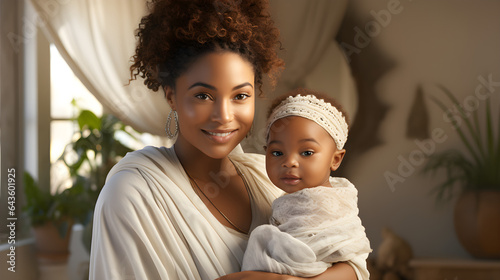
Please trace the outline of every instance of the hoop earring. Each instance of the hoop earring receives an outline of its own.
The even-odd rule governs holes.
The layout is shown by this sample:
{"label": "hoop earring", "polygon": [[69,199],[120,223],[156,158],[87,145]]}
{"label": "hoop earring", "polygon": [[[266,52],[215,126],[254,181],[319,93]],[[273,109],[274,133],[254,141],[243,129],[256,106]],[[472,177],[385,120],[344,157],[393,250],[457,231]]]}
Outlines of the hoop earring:
{"label": "hoop earring", "polygon": [[[178,119],[178,115],[176,111],[175,110],[171,110],[169,113],[165,127],[165,131],[168,138],[171,139],[175,138],[178,134],[179,130]],[[170,128],[172,120],[172,113],[173,113],[175,124],[175,130],[173,133]]]}

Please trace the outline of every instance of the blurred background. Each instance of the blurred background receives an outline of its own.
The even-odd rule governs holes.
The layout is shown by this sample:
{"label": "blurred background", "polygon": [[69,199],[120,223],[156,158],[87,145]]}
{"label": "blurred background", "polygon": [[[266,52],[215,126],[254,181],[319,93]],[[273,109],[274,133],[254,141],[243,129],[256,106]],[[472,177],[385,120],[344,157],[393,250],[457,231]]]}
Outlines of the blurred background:
{"label": "blurred background", "polygon": [[[458,182],[444,192],[445,199],[436,199],[437,186],[450,178],[445,169],[434,168],[434,176],[423,172],[431,158],[450,149],[456,149],[470,160],[475,157],[462,142],[457,130],[468,130],[467,122],[476,123],[484,132],[491,127],[493,138],[491,162],[497,164],[482,166],[499,175],[500,111],[500,0],[469,1],[465,0],[366,0],[336,1],[270,0],[270,11],[280,31],[284,50],[280,54],[287,64],[276,88],[265,87],[266,97],[258,100],[257,110],[265,113],[272,98],[296,87],[307,87],[330,94],[341,102],[352,117],[346,158],[336,176],[346,176],[358,189],[360,216],[374,251],[370,256],[375,275],[392,270],[401,279],[500,279],[499,234],[487,243],[497,252],[478,253],[459,240],[455,227],[455,206],[463,189]],[[71,0],[0,0],[1,53],[0,84],[1,179],[0,214],[0,275],[2,279],[85,279],[88,267],[88,234],[91,223],[87,209],[92,206],[108,169],[128,151],[151,145],[172,145],[164,137],[164,126],[169,109],[161,93],[149,92],[139,80],[127,86],[129,61],[135,47],[134,31],[147,9],[143,0],[111,1]],[[74,223],[61,223],[73,232],[68,240],[70,255],[51,258],[37,252],[32,226],[35,214],[21,208],[30,203],[25,171],[34,179],[32,185],[53,195],[72,188],[60,197],[72,201],[73,208],[60,202],[49,218],[56,219],[65,211],[77,217]],[[247,152],[262,152],[265,114],[256,113],[254,132],[242,145]],[[448,271],[425,278],[418,271],[430,267]],[[15,273],[10,271],[12,256],[11,240],[15,240]],[[397,266],[412,268],[413,276],[398,270]],[[394,265],[382,265],[381,259],[393,257]],[[499,229],[500,216],[497,221],[487,223],[487,227]],[[446,95],[447,90],[457,99],[456,105]],[[15,187],[15,204],[8,198]],[[15,231],[4,225],[15,221]],[[487,111],[491,116],[491,122],[484,121]],[[458,267],[470,267],[471,271],[459,271]],[[441,100],[445,107],[440,107],[433,99]],[[15,206],[15,212],[11,215],[8,206]],[[475,129],[471,139],[481,134]],[[81,213],[73,213],[81,203]],[[499,192],[500,185],[489,189]]]}

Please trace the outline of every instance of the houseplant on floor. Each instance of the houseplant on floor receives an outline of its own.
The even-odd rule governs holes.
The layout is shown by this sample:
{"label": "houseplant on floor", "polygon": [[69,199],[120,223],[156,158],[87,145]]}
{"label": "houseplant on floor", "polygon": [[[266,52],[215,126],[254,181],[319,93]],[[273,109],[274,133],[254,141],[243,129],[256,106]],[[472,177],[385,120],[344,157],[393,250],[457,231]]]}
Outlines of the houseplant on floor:
{"label": "houseplant on floor", "polygon": [[73,105],[78,109],[78,113],[74,120],[79,126],[72,140],[66,147],[59,160],[63,162],[68,168],[72,183],[71,187],[63,190],[59,188],[54,194],[47,189],[41,189],[30,174],[25,173],[25,188],[26,204],[23,209],[25,214],[30,220],[34,233],[39,259],[52,262],[65,262],[69,256],[68,247],[73,223],[79,223],[85,226],[83,237],[83,244],[90,253],[90,249],[93,211],[99,194],[108,172],[117,161],[132,149],[121,143],[117,138],[116,132],[122,131],[133,139],[135,138],[129,131],[135,131],[121,123],[115,116],[108,114],[104,114],[100,117],[96,116],[92,111],[79,108],[74,100]]}
{"label": "houseplant on floor", "polygon": [[68,168],[71,177],[75,183],[82,178],[86,178],[85,190],[89,197],[88,210],[89,218],[89,222],[85,224],[85,229],[82,237],[85,248],[90,252],[92,228],[92,215],[99,194],[105,182],[106,177],[112,167],[123,157],[129,152],[134,150],[117,139],[117,132],[121,132],[132,140],[137,140],[134,134],[138,134],[136,131],[122,123],[119,119],[110,114],[104,114],[99,117],[91,111],[79,108],[74,100],[73,104],[78,110],[78,114],[74,121],[78,123],[79,130],[75,132],[72,142],[68,144],[60,158]]}
{"label": "houseplant on floor", "polygon": [[35,238],[35,245],[39,261],[54,263],[63,263],[67,261],[69,254],[68,250],[71,233],[71,228],[74,223],[85,223],[88,218],[88,211],[89,197],[85,190],[86,181],[82,178],[75,182],[72,187],[64,190],[57,189],[56,193],[51,193],[49,189],[42,189],[30,174],[25,171],[24,178],[24,188],[26,200],[26,204],[23,208],[23,212],[30,220]]}
{"label": "houseplant on floor", "polygon": [[[446,119],[451,121],[465,149],[451,149],[444,152],[431,155],[423,171],[432,174],[443,168],[446,172],[446,180],[438,185],[434,190],[438,201],[448,201],[458,195],[454,213],[454,225],[459,241],[472,256],[480,258],[500,258],[500,128],[500,116],[495,120],[491,111],[491,99],[489,95],[484,98],[474,95],[464,99],[463,103],[473,101],[468,104],[461,104],[455,96],[446,87],[438,86],[444,93],[453,105],[449,108],[437,98],[432,99],[443,111]],[[480,116],[480,112],[484,112],[484,116]]]}

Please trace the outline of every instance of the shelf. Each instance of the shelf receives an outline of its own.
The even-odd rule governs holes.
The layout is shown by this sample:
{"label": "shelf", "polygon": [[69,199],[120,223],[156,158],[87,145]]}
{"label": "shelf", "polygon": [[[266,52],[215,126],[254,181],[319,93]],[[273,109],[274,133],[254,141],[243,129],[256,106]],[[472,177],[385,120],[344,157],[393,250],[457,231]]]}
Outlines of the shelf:
{"label": "shelf", "polygon": [[414,272],[414,279],[417,280],[496,280],[500,279],[500,260],[448,259],[428,259],[423,258],[419,259],[414,259],[410,261],[410,266]]}

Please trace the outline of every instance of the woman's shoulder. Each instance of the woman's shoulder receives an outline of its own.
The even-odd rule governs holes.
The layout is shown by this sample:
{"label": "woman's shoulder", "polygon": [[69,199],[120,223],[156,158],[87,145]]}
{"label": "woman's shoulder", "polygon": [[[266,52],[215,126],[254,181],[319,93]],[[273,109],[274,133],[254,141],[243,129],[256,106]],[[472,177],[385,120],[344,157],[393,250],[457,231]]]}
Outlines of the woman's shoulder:
{"label": "woman's shoulder", "polygon": [[147,202],[152,196],[151,190],[147,186],[146,182],[138,170],[129,169],[127,170],[121,170],[117,172],[112,176],[108,176],[106,182],[99,195],[96,206],[96,213],[109,217],[125,216],[130,215],[130,211],[142,208],[141,205],[146,206]]}
{"label": "woman's shoulder", "polygon": [[134,161],[139,160],[140,163],[141,160],[154,159],[158,160],[160,159],[173,160],[175,157],[175,153],[172,148],[161,147],[151,146],[145,146],[144,148],[127,153],[123,159],[118,162],[117,166],[119,166],[131,162],[129,161]]}
{"label": "woman's shoulder", "polygon": [[116,173],[123,170],[137,169],[143,171],[150,173],[151,172],[161,172],[165,173],[167,168],[178,165],[178,160],[172,148],[158,147],[151,146],[147,146],[142,149],[127,153],[125,157],[120,160],[111,170],[108,175],[107,180]]}
{"label": "woman's shoulder", "polygon": [[[106,177],[106,182],[99,195],[99,200],[104,201],[110,206],[114,205],[119,207],[119,204],[139,203],[148,197],[152,197],[150,188],[145,176],[150,175],[154,177],[163,176],[167,176],[169,167],[168,162],[175,162],[167,148],[149,146],[139,150],[130,152],[113,167]],[[172,163],[170,169],[175,165]]]}

